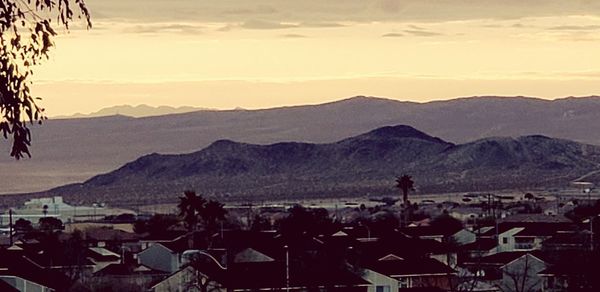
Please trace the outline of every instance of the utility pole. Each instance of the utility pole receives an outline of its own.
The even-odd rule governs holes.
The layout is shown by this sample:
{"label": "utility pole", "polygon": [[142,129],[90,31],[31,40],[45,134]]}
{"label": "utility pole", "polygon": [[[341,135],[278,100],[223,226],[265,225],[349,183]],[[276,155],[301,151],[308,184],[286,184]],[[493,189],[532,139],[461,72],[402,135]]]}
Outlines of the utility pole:
{"label": "utility pole", "polygon": [[9,242],[11,247],[13,244],[13,221],[12,216],[13,212],[12,209],[9,209]]}
{"label": "utility pole", "polygon": [[594,244],[593,227],[593,220],[595,217],[595,216],[591,218],[590,219],[590,249],[593,253],[594,248]]}

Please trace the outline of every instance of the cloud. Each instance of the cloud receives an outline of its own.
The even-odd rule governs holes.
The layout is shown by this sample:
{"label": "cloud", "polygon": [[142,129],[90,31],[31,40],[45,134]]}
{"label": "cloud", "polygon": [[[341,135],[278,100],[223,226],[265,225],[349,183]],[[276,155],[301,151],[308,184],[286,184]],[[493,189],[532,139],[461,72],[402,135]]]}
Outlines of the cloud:
{"label": "cloud", "polygon": [[586,30],[586,31],[593,30],[600,30],[600,25],[564,25],[562,26],[558,26],[547,28],[550,30],[568,30],[577,31],[577,30],[581,31]]}
{"label": "cloud", "polygon": [[233,23],[241,23],[254,19],[266,19],[270,21],[283,23],[326,22],[372,22],[376,21],[409,22],[413,21],[426,22],[484,19],[516,19],[534,17],[581,15],[600,16],[600,1],[584,0],[486,0],[483,6],[482,1],[464,0],[314,0],[292,1],[270,0],[231,0],[209,1],[187,0],[163,0],[143,1],[143,5],[139,0],[89,0],[88,5],[94,19],[112,18],[132,22],[166,22],[185,21]]}
{"label": "cloud", "polygon": [[307,36],[299,34],[286,34],[281,36],[284,38],[307,38]]}
{"label": "cloud", "polygon": [[383,34],[382,37],[403,37],[406,35],[399,33],[385,33],[387,34]]}
{"label": "cloud", "polygon": [[271,6],[256,6],[258,7],[248,8],[238,8],[228,9],[224,11],[223,10],[223,14],[236,15],[264,15],[273,14],[278,12],[278,10]]}
{"label": "cloud", "polygon": [[414,36],[425,37],[432,37],[437,36],[441,36],[444,34],[440,33],[431,31],[419,30],[404,30],[404,32],[410,34]]}
{"label": "cloud", "polygon": [[268,30],[271,29],[282,29],[295,28],[300,27],[296,24],[286,23],[257,20],[250,20],[252,21],[247,21],[241,24],[240,26],[241,28],[250,29]]}
{"label": "cloud", "polygon": [[186,24],[145,24],[143,25],[137,25],[129,27],[124,28],[123,30],[125,33],[144,34],[171,33],[192,34],[201,34],[203,27],[198,25]]}
{"label": "cloud", "polygon": [[324,28],[346,27],[347,25],[341,23],[335,22],[304,22],[299,25],[299,26],[304,27]]}

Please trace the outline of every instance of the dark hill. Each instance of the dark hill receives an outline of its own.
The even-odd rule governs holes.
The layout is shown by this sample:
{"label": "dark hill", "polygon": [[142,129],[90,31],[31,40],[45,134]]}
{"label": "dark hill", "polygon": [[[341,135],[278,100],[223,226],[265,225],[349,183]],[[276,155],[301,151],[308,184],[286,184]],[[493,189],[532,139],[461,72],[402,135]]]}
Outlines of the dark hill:
{"label": "dark hill", "polygon": [[456,145],[428,135],[407,125],[382,128],[334,143],[318,144],[289,142],[266,145],[259,145],[220,140],[197,152],[179,155],[150,154],[127,164],[115,171],[94,177],[84,183],[54,189],[49,193],[69,196],[81,201],[99,200],[120,204],[141,204],[151,202],[173,201],[183,190],[192,189],[204,194],[214,195],[223,200],[252,200],[312,197],[359,196],[367,195],[380,196],[394,194],[394,177],[406,173],[413,175],[420,192],[477,191],[563,185],[580,176],[600,168],[600,147],[541,136],[525,136],[517,138],[488,138],[469,143]]}

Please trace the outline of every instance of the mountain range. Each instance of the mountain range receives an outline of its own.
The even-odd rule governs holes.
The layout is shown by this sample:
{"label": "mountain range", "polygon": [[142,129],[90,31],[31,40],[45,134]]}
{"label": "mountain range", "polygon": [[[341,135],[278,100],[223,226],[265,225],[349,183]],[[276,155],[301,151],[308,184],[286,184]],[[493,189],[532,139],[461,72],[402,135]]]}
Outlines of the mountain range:
{"label": "mountain range", "polygon": [[85,118],[119,115],[138,118],[143,117],[156,116],[174,114],[191,112],[205,110],[209,110],[211,109],[205,108],[186,106],[179,107],[163,106],[151,106],[142,104],[137,106],[127,105],[120,105],[104,108],[88,114],[77,113],[72,115],[66,115],[50,117],[56,119]]}
{"label": "mountain range", "polygon": [[506,189],[564,186],[581,176],[600,170],[600,147],[537,135],[514,138],[487,138],[464,144],[454,144],[426,134],[409,126],[400,125],[379,128],[370,132],[331,143],[321,144],[290,142],[262,145],[235,142],[230,140],[220,140],[199,151],[187,154],[168,155],[150,154],[128,163],[114,171],[94,177],[80,184],[69,185],[51,190],[48,195],[61,195],[82,202],[100,201],[120,205],[172,202],[185,190],[192,190],[224,200],[244,201],[359,196],[389,196],[397,194],[394,181],[398,175],[411,174],[420,193],[470,191],[488,191]]}
{"label": "mountain range", "polygon": [[40,191],[66,184],[84,181],[98,174],[109,172],[126,163],[149,153],[177,154],[194,152],[204,148],[217,140],[224,139],[262,145],[288,141],[315,143],[330,143],[384,126],[404,124],[411,126],[452,143],[463,143],[496,136],[515,137],[537,134],[600,146],[600,96],[551,100],[521,97],[475,97],[423,103],[407,102],[371,97],[356,97],[326,104],[287,107],[259,110],[230,110],[222,111],[206,110],[187,113],[137,118],[122,115],[92,118],[58,119],[45,121],[41,126],[32,126],[33,145],[31,149],[33,157],[16,162],[8,156],[10,143],[4,142],[0,143],[0,163],[0,180],[4,184],[0,192],[7,194]]}

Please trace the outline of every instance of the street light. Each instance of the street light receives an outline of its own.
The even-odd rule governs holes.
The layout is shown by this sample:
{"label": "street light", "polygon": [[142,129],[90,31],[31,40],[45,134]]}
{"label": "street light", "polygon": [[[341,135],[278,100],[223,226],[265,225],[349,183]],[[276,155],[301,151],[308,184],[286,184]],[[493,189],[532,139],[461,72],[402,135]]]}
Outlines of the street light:
{"label": "street light", "polygon": [[593,251],[594,249],[594,241],[593,222],[594,218],[599,217],[600,217],[600,214],[598,214],[593,216],[583,221],[583,223],[587,223],[586,221],[590,220],[589,221],[590,225],[590,251]]}
{"label": "street light", "polygon": [[288,292],[290,291],[289,280],[289,252],[288,245],[286,245],[284,246],[286,257],[286,291]]}

